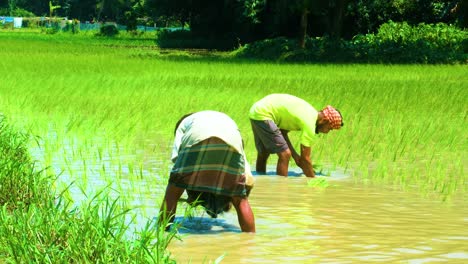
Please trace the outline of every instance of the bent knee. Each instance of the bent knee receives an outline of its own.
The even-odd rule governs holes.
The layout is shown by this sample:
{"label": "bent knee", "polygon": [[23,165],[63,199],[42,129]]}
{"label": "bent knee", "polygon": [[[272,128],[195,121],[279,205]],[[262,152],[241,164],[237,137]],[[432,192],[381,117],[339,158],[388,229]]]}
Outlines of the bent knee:
{"label": "bent knee", "polygon": [[283,151],[278,153],[278,155],[279,159],[284,160],[289,160],[292,156],[292,154],[289,148]]}

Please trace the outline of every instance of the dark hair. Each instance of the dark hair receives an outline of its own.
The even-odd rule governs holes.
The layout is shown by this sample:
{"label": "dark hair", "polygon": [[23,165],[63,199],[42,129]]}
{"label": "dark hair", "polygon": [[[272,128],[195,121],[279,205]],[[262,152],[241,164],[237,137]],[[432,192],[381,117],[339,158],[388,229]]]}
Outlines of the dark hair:
{"label": "dark hair", "polygon": [[177,122],[175,126],[174,133],[175,136],[178,127],[183,120],[189,116],[195,113],[192,113],[194,112],[187,114],[186,114],[180,118]]}
{"label": "dark hair", "polygon": [[219,195],[207,192],[188,190],[186,190],[187,194],[191,199],[195,201],[195,205],[201,205],[205,210],[208,215],[212,218],[217,218],[218,214],[220,214],[224,212],[228,212],[231,208],[232,197],[229,196]]}

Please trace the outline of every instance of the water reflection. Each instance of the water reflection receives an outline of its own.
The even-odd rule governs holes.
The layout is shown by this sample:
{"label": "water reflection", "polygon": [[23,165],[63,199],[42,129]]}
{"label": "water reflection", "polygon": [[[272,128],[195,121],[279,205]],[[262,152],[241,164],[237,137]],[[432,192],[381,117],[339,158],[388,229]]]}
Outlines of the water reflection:
{"label": "water reflection", "polygon": [[[392,189],[388,187],[366,186],[344,179],[328,179],[334,183],[325,189],[307,187],[306,177],[288,177],[268,176],[256,176],[257,182],[250,199],[256,218],[257,234],[236,233],[231,231],[206,233],[202,231],[182,233],[183,241],[174,241],[169,248],[179,263],[197,263],[213,261],[220,256],[226,254],[222,263],[341,263],[386,262],[425,263],[435,261],[447,261],[451,263],[459,263],[468,262],[468,238],[467,223],[468,209],[464,199],[455,200],[448,203],[424,198],[419,195]],[[222,216],[222,220],[234,226],[238,226],[235,212],[230,212]]]}
{"label": "water reflection", "polygon": [[[255,215],[257,234],[240,233],[235,210],[213,220],[204,215],[196,215],[184,224],[180,231],[183,241],[173,241],[169,248],[179,263],[195,263],[208,262],[224,256],[222,263],[340,263],[382,262],[424,263],[432,262],[468,263],[468,212],[467,197],[462,197],[446,202],[424,198],[419,195],[387,187],[358,184],[342,173],[334,173],[325,179],[330,183],[327,188],[309,186],[309,179],[292,170],[288,178],[268,174],[264,176],[256,175],[256,183],[249,200]],[[60,176],[58,181],[67,185],[71,182],[76,182],[71,194],[77,202],[84,197],[82,191],[91,191],[109,185],[128,200],[130,206],[137,208],[133,211],[139,216],[134,220],[137,227],[156,216],[166,183],[165,178],[160,176],[169,171],[169,164],[162,165],[166,157],[157,159],[154,153],[134,153],[108,142],[109,148],[99,149],[100,144],[69,142],[64,141],[52,150],[36,149],[32,156],[40,157]],[[50,155],[55,149],[60,150],[54,155]],[[86,146],[98,146],[96,150]]]}
{"label": "water reflection", "polygon": [[240,231],[239,226],[234,224],[229,221],[225,219],[211,219],[208,215],[203,213],[202,216],[193,216],[185,219],[182,217],[176,217],[174,222],[180,225],[178,229],[180,234],[218,234],[226,232],[232,232],[239,233]]}

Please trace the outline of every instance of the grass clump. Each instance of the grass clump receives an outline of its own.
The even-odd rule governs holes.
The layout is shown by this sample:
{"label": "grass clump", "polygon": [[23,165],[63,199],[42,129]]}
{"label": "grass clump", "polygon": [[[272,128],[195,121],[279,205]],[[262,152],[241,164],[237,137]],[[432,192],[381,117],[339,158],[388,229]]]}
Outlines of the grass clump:
{"label": "grass clump", "polygon": [[31,263],[173,263],[166,248],[170,241],[176,235],[175,231],[167,233],[152,221],[148,221],[146,225],[132,236],[130,226],[133,220],[130,209],[118,198],[113,198],[108,188],[101,189],[87,201],[78,206],[66,198],[67,189],[58,195],[54,194],[52,190],[52,177],[44,175],[44,170],[38,171],[28,154],[26,146],[31,137],[26,134],[16,132],[6,123],[5,118],[0,117],[0,160],[1,164],[0,177],[0,238],[0,262]]}
{"label": "grass clump", "polygon": [[10,211],[16,209],[25,207],[31,204],[43,206],[43,202],[49,198],[46,193],[49,187],[45,182],[41,173],[34,170],[34,165],[29,156],[26,147],[26,143],[29,138],[26,134],[18,133],[14,132],[6,123],[4,117],[0,115],[0,204]]}

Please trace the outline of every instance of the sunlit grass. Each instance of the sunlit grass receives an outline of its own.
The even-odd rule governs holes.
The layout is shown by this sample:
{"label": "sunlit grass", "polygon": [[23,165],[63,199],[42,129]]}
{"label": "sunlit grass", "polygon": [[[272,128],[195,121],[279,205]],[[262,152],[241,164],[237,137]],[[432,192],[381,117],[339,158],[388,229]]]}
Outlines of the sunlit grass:
{"label": "sunlit grass", "polygon": [[134,223],[136,218],[127,202],[119,198],[120,191],[109,187],[101,188],[95,186],[94,190],[81,193],[85,199],[80,203],[76,203],[68,194],[73,183],[69,183],[67,187],[60,190],[51,188],[57,176],[48,174],[30,159],[27,147],[30,135],[18,132],[7,123],[4,117],[0,115],[0,235],[0,262],[31,263],[173,263],[166,248],[172,239],[178,236],[176,231],[165,232],[164,226],[168,224],[167,219],[162,219],[162,226],[157,226],[152,218],[135,228]]}
{"label": "sunlit grass", "polygon": [[[0,33],[0,109],[18,126],[39,137],[40,148],[35,147],[36,158],[67,182],[72,181],[85,191],[110,184],[116,189],[125,190],[126,196],[145,198],[143,207],[158,208],[170,166],[169,162],[174,124],[185,113],[208,109],[225,112],[236,121],[245,140],[247,155],[252,164],[255,160],[255,149],[247,113],[253,102],[270,93],[290,93],[305,99],[318,109],[330,104],[340,109],[344,116],[345,125],[342,130],[319,136],[313,148],[313,161],[323,164],[325,170],[344,169],[358,179],[377,180],[430,194],[441,194],[443,198],[467,190],[467,177],[464,173],[467,146],[465,133],[468,77],[466,65],[311,65],[260,63],[229,60],[225,58],[198,58],[161,56],[149,40],[138,47],[121,44],[123,40],[107,40],[100,42],[92,37],[79,36],[77,40],[72,36],[45,37],[28,35],[17,37],[11,33]],[[297,142],[298,135],[292,134],[292,141]],[[147,217],[156,212],[150,210]]]}

